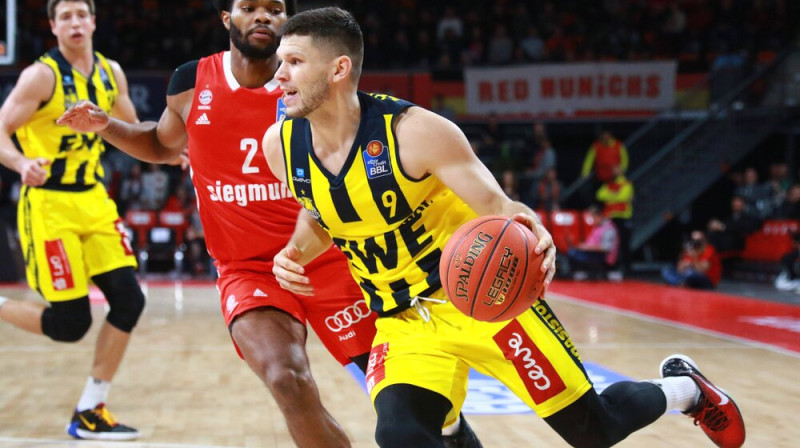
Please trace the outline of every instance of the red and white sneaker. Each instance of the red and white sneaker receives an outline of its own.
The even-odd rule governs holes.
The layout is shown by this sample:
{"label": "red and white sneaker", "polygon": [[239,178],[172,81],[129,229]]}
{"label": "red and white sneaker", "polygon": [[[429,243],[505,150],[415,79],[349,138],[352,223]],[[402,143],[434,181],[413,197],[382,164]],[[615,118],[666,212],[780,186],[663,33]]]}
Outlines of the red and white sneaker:
{"label": "red and white sneaker", "polygon": [[695,425],[699,425],[710,439],[720,448],[738,448],[743,445],[745,438],[745,427],[741,413],[733,399],[725,392],[717,387],[701,374],[693,360],[686,355],[676,354],[664,359],[660,365],[661,377],[688,376],[694,380],[701,392],[700,398],[695,406],[683,413],[694,419]]}

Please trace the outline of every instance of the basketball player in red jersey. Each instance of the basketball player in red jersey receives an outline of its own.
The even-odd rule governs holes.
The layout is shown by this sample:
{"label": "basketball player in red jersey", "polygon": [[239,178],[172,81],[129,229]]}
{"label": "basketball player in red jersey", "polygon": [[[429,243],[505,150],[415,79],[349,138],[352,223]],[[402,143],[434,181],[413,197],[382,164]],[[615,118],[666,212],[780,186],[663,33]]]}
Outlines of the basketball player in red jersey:
{"label": "basketball player in red jersey", "polygon": [[[320,300],[305,300],[281,288],[272,273],[272,257],[287,243],[293,231],[300,208],[285,186],[272,175],[259,148],[261,138],[269,126],[282,118],[281,90],[272,78],[280,62],[275,55],[278,29],[296,9],[295,1],[255,0],[219,0],[217,4],[223,22],[230,32],[230,50],[181,65],[173,75],[168,88],[167,107],[158,121],[131,125],[112,118],[87,101],[67,111],[58,122],[77,129],[93,130],[116,147],[147,163],[169,161],[180,155],[187,144],[192,176],[209,252],[216,261],[222,312],[238,353],[267,386],[281,409],[295,443],[301,447],[350,447],[350,442],[341,427],[324,408],[309,368],[305,346],[307,321],[334,357],[343,365],[352,361],[365,371],[375,329],[375,315],[368,310],[359,287],[352,281],[343,254],[333,247],[319,261],[307,267]],[[450,447],[480,447],[479,441],[464,422],[447,439]]]}

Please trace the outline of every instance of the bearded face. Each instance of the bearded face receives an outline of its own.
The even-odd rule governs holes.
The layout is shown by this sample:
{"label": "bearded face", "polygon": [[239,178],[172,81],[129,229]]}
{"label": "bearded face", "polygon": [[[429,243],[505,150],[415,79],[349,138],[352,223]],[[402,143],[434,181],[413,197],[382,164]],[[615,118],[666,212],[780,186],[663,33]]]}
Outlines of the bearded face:
{"label": "bearded face", "polygon": [[[255,59],[267,59],[275,54],[278,44],[278,40],[276,34],[266,25],[257,25],[245,33],[231,19],[230,24],[230,39],[233,44],[245,57]],[[255,38],[253,34],[258,34],[260,38]],[[271,38],[265,36],[270,36]]]}

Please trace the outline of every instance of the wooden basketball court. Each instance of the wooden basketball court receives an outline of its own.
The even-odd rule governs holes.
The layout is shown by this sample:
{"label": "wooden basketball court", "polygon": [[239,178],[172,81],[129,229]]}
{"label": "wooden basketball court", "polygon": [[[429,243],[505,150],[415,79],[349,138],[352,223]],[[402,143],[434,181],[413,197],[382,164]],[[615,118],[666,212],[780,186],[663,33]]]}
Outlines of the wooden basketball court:
{"label": "wooden basketball court", "polygon": [[[279,412],[264,386],[234,352],[220,314],[216,290],[211,283],[145,283],[148,303],[110,395],[110,408],[121,420],[142,430],[143,438],[136,442],[77,442],[63,432],[88,374],[94,339],[105,304],[94,300],[95,323],[91,335],[78,344],[59,344],[0,323],[0,447],[150,447],[179,448],[230,447],[293,447]],[[775,304],[711,293],[696,296],[681,290],[630,282],[620,284],[560,282],[552,286],[548,299],[578,346],[584,360],[624,376],[639,379],[655,378],[661,358],[675,352],[687,353],[698,362],[705,375],[733,395],[746,418],[748,447],[800,447],[800,306],[771,307]],[[328,409],[343,425],[357,448],[375,447],[373,436],[375,418],[368,397],[352,375],[338,365],[312,334],[308,345],[313,371]],[[468,415],[469,421],[487,448],[568,446],[534,414]],[[617,446],[664,448],[714,446],[686,416],[670,413]],[[16,299],[38,300],[36,294],[19,285],[0,286],[0,294]]]}

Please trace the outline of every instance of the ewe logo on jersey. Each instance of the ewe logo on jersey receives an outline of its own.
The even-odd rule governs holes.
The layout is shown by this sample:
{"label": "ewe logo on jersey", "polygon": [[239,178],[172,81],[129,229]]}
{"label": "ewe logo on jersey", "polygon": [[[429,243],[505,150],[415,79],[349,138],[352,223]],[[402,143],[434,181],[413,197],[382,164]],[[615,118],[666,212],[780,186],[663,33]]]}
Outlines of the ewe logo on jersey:
{"label": "ewe logo on jersey", "polygon": [[364,163],[368,178],[373,179],[382,176],[388,175],[392,173],[391,163],[388,150],[380,141],[374,140],[368,143],[365,150],[363,152]]}

